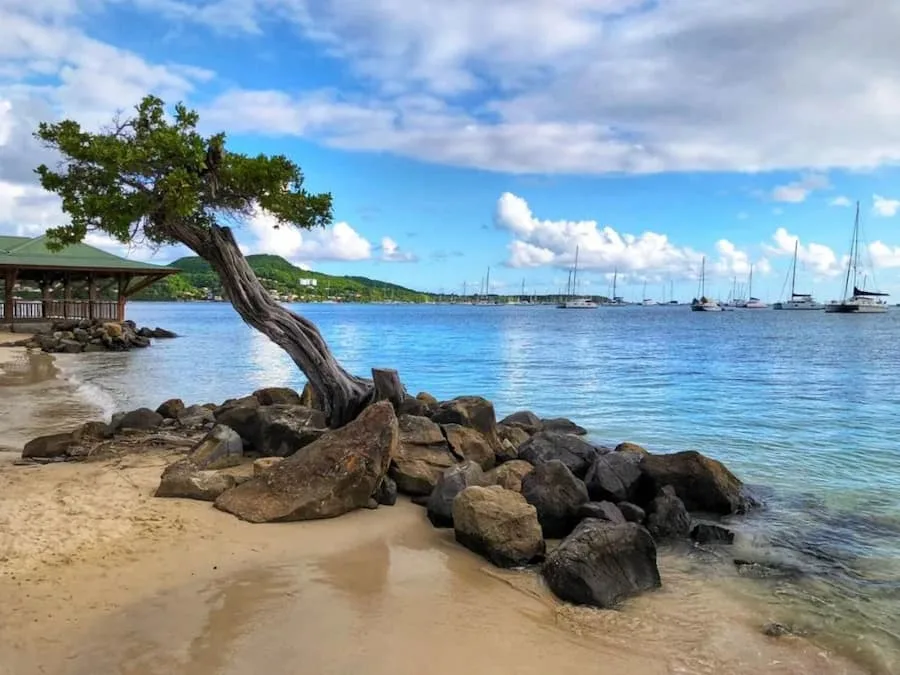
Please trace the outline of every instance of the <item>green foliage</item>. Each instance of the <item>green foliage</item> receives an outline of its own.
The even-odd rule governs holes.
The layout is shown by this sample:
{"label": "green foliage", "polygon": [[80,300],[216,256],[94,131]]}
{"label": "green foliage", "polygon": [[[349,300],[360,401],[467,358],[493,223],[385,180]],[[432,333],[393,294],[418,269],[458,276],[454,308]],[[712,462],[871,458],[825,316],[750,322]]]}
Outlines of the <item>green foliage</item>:
{"label": "green foliage", "polygon": [[249,156],[225,150],[225,134],[203,137],[197,130],[198,114],[178,103],[172,119],[167,118],[163,101],[153,96],[146,96],[130,118],[114,120],[113,126],[99,133],[86,132],[74,120],[40,124],[35,136],[60,153],[63,161],[55,170],[43,165],[35,169],[44,188],[59,195],[70,222],[47,232],[55,248],[82,241],[90,230],[103,231],[124,244],[137,240],[160,245],[180,242],[196,248],[197,236],[226,217],[248,217],[260,206],[273,215],[279,224],[309,229],[331,223],[331,194],[311,194],[303,188],[304,178],[299,166],[285,156]]}
{"label": "green foliage", "polygon": [[[433,296],[396,285],[363,277],[335,276],[300,269],[281,257],[273,255],[249,255],[246,260],[267,289],[284,297],[294,296],[299,300],[323,300],[327,298],[365,302],[392,300],[407,302],[421,302],[432,299]],[[218,296],[222,294],[221,283],[206,261],[199,257],[184,257],[170,264],[182,271],[152,285],[139,295],[138,299],[166,300],[175,299],[201,299],[206,297],[208,292]],[[316,279],[316,287],[301,285],[300,279]]]}

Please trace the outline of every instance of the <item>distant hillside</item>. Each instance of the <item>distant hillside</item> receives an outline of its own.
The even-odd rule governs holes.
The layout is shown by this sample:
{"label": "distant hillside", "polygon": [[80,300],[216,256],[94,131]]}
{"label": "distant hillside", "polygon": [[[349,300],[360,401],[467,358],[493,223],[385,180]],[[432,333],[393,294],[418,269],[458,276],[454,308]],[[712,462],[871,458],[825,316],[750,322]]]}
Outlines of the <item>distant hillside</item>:
{"label": "distant hillside", "polygon": [[[322,300],[328,298],[349,301],[367,302],[385,300],[420,302],[429,299],[430,295],[393,284],[358,276],[334,276],[318,272],[302,270],[279,256],[261,254],[247,256],[248,262],[265,287],[279,297],[288,300]],[[154,300],[183,299],[204,299],[210,295],[222,296],[222,288],[217,276],[206,261],[198,256],[180,258],[169,265],[182,271],[151,286],[139,295],[137,299]],[[315,280],[316,286],[311,286],[307,280]]]}

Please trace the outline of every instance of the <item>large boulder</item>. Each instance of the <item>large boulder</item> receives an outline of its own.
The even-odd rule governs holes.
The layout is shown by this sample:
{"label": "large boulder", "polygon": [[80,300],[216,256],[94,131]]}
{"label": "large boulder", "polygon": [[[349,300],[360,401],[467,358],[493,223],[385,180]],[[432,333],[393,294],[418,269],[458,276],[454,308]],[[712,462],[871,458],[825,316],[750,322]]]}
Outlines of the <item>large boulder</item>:
{"label": "large boulder", "polygon": [[495,468],[488,471],[485,475],[486,483],[493,485],[497,485],[506,489],[521,492],[522,486],[522,479],[534,469],[533,465],[523,460],[516,459],[506,462]]}
{"label": "large boulder", "polygon": [[280,404],[274,404],[261,407],[256,411],[257,421],[256,434],[251,440],[252,447],[262,455],[288,457],[320,438],[326,431],[326,420],[323,412],[300,405]]}
{"label": "large boulder", "polygon": [[628,502],[619,502],[616,506],[628,522],[634,522],[639,524],[643,523],[646,517],[645,510],[635,504]]}
{"label": "large boulder", "polygon": [[397,451],[392,459],[390,475],[396,482],[399,492],[410,495],[430,495],[443,471],[457,463],[457,459],[453,455],[439,425],[425,417],[406,415],[401,415],[399,422],[400,439]]}
{"label": "large boulder", "polygon": [[128,429],[137,430],[150,430],[158,428],[163,422],[163,416],[156,412],[147,408],[140,408],[128,412],[119,420],[116,426],[116,430],[124,430]]}
{"label": "large boulder", "polygon": [[197,405],[193,405],[183,409],[177,416],[178,423],[185,428],[193,428],[200,427],[206,424],[214,423],[216,419],[213,411],[204,406]]}
{"label": "large boulder", "polygon": [[155,497],[172,498],[186,498],[204,501],[215,501],[222,493],[236,486],[236,479],[231,475],[212,470],[201,470],[189,459],[182,459],[166,467],[162,474],[160,484],[155,493]]}
{"label": "large boulder", "polygon": [[569,434],[580,435],[586,435],[588,431],[567,418],[548,418],[541,421],[543,431],[550,431]]}
{"label": "large boulder", "polygon": [[518,448],[518,457],[536,466],[551,461],[557,460],[563,462],[576,476],[583,478],[600,453],[596,447],[573,435],[551,431],[543,431],[534,435]]}
{"label": "large boulder", "polygon": [[183,401],[177,397],[164,402],[157,408],[156,412],[166,419],[177,419],[179,415],[186,407]]}
{"label": "large boulder", "polygon": [[581,522],[572,534],[548,555],[541,571],[551,591],[564,601],[603,608],[612,608],[624,599],[661,586],[661,582],[657,564],[655,543],[647,530],[634,523],[616,525],[592,518]]}
{"label": "large boulder", "polygon": [[585,480],[591,499],[597,501],[607,500],[612,502],[629,501],[637,494],[642,475],[639,465],[641,457],[633,454],[613,452],[601,455],[594,461],[587,473]]}
{"label": "large boulder", "polygon": [[479,465],[471,461],[466,461],[447,469],[441,474],[434,489],[428,498],[426,505],[428,518],[435,527],[453,527],[453,502],[456,496],[465,489],[471,486],[483,486],[485,482],[484,474]]}
{"label": "large boulder", "polygon": [[71,446],[75,444],[72,433],[58,433],[34,438],[26,443],[22,452],[22,457],[28,459],[49,459],[53,458],[64,457]]}
{"label": "large boulder", "polygon": [[622,442],[615,447],[614,451],[619,453],[634,454],[642,456],[648,455],[649,453],[646,449],[639,445],[631,442]]}
{"label": "large boulder", "polygon": [[253,396],[259,401],[260,405],[266,406],[279,404],[298,405],[302,405],[301,396],[295,390],[285,387],[270,387],[260,389],[254,392]]}
{"label": "large boulder", "polygon": [[457,424],[444,424],[442,428],[451,450],[460,459],[473,461],[480,465],[483,470],[488,470],[494,467],[496,460],[495,450],[486,438],[477,430]]}
{"label": "large boulder", "polygon": [[508,442],[517,452],[519,447],[529,439],[532,434],[517,426],[509,426],[502,423],[497,425],[497,432],[498,436],[502,442]]}
{"label": "large boulder", "polygon": [[452,507],[453,519],[456,540],[469,549],[480,554],[499,567],[514,567],[528,564],[542,557],[545,549],[545,545],[535,509],[518,493],[496,486],[485,487],[473,486],[465,489],[454,499]]}
{"label": "large boulder", "polygon": [[580,507],[578,513],[580,519],[594,518],[616,524],[621,524],[628,522],[620,509],[614,503],[607,501],[599,502],[587,502]]}
{"label": "large boulder", "polygon": [[697,543],[706,545],[711,544],[726,545],[733,544],[735,537],[735,532],[724,526],[715,523],[701,522],[693,526],[690,533],[690,538]]}
{"label": "large boulder", "polygon": [[537,509],[538,518],[546,538],[562,538],[569,534],[580,520],[579,508],[589,500],[588,492],[583,482],[574,475],[564,463],[558,460],[553,460],[538,465],[522,479],[522,496]]}
{"label": "large boulder", "polygon": [[391,404],[385,400],[369,406],[356,419],[340,429],[330,431],[298,453],[292,455],[263,473],[222,494],[215,502],[216,507],[251,522],[295,521],[334,517],[367,505],[386,474],[391,457],[395,454],[399,440],[398,423]]}
{"label": "large boulder", "polygon": [[243,443],[241,437],[233,430],[226,426],[219,424],[214,427],[205,437],[194,446],[190,452],[189,458],[198,470],[219,469],[235,466],[241,462],[243,455]]}
{"label": "large boulder", "polygon": [[653,498],[663,487],[670,485],[689,511],[707,512],[722,515],[744,512],[748,506],[743,491],[743,484],[721,462],[707,457],[695,451],[686,451],[677,453],[660,455],[651,454],[644,456],[640,464],[641,471],[646,478],[645,497]]}
{"label": "large boulder", "polygon": [[650,504],[648,509],[647,526],[652,536],[658,541],[686,537],[691,529],[691,518],[682,501],[676,495],[674,489],[670,486],[666,486]]}
{"label": "large boulder", "polygon": [[247,448],[252,449],[258,438],[260,425],[259,416],[259,404],[257,400],[252,398],[229,401],[214,410],[214,416],[217,423],[222,424],[236,431],[242,438]]}
{"label": "large boulder", "polygon": [[542,430],[544,426],[540,418],[531,411],[524,410],[515,412],[501,420],[500,424],[509,427],[514,427],[520,429],[530,435],[532,435]]}
{"label": "large boulder", "polygon": [[406,395],[401,402],[399,408],[398,413],[401,415],[408,415],[422,417],[428,415],[429,410],[428,406],[417,398],[409,395]]}
{"label": "large boulder", "polygon": [[439,404],[431,410],[430,415],[432,420],[442,425],[455,424],[475,429],[481,433],[495,451],[500,449],[500,443],[496,429],[496,418],[493,405],[489,400],[476,396],[463,396]]}

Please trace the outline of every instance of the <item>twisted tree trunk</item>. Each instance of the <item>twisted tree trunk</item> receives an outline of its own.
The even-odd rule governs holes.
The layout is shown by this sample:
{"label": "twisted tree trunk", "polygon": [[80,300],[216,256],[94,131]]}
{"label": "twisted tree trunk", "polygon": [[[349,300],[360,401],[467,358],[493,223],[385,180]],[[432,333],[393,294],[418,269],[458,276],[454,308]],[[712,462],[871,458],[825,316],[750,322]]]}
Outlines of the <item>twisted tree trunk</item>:
{"label": "twisted tree trunk", "polygon": [[316,392],[331,427],[340,427],[352,420],[373,400],[374,386],[372,382],[349,374],[336,360],[316,326],[311,322],[285,308],[272,298],[263,286],[242,254],[229,228],[214,226],[208,229],[185,223],[167,223],[167,229],[178,239],[207,261],[218,275],[228,299],[245,323],[258,330],[287,352],[291,358],[306,376]]}

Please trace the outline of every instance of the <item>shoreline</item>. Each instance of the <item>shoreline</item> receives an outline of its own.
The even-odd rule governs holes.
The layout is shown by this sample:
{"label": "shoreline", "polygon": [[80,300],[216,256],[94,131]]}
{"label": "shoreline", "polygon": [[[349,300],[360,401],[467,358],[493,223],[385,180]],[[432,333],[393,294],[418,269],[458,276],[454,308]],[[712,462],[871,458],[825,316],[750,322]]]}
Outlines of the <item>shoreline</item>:
{"label": "shoreline", "polygon": [[[261,658],[276,673],[288,663],[317,672],[448,673],[461,645],[474,672],[554,672],[701,673],[862,673],[867,671],[801,637],[765,638],[761,628],[771,619],[763,608],[739,598],[734,577],[696,566],[678,552],[659,550],[664,589],[628,601],[619,612],[578,608],[555,601],[534,573],[500,571],[455,543],[451,532],[432,530],[423,510],[405,501],[373,511],[358,511],[333,520],[251,526],[204,503],[151,497],[164,467],[179,455],[151,452],[92,462],[19,467],[0,454],[0,595],[11,600],[0,630],[8,639],[0,649],[0,664],[9,664],[10,672],[141,672],[143,660],[166,664],[166,673],[257,673]],[[55,367],[51,376],[31,385],[0,384],[11,391],[72,391]],[[292,630],[296,644],[283,646],[285,624],[301,628]],[[53,421],[66,429],[83,420],[60,416]],[[506,640],[496,640],[498,626]]]}

